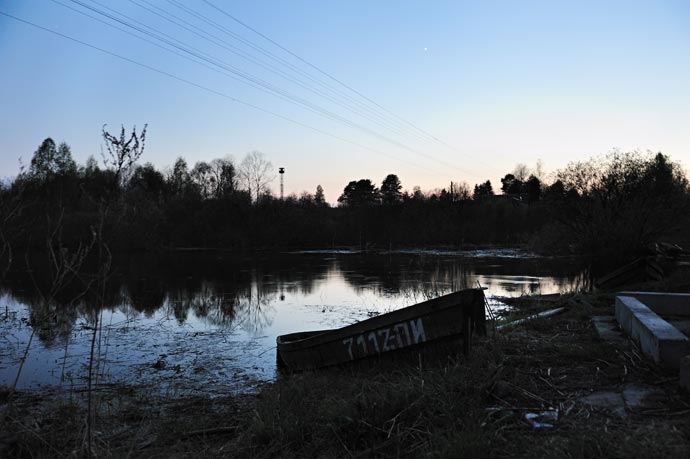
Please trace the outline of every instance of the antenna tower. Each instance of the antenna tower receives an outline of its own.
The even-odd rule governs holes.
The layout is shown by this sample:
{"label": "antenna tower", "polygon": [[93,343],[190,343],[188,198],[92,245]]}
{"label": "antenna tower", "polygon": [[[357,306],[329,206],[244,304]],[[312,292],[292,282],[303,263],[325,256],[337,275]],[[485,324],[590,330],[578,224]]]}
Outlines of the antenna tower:
{"label": "antenna tower", "polygon": [[283,175],[284,177],[285,168],[283,167],[279,167],[280,181],[280,199],[283,200],[284,198],[284,180]]}

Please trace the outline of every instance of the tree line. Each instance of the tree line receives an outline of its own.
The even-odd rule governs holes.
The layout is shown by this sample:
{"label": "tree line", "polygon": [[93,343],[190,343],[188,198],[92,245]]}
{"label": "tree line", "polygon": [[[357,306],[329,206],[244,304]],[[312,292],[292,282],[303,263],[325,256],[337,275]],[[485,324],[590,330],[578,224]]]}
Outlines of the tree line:
{"label": "tree line", "polygon": [[447,187],[426,192],[417,187],[405,192],[397,175],[389,174],[379,183],[367,178],[347,182],[335,207],[326,203],[321,185],[312,193],[291,194],[282,199],[271,194],[270,185],[275,178],[274,168],[261,152],[249,152],[238,165],[229,157],[197,162],[191,168],[184,158],[178,158],[170,168],[160,171],[150,163],[142,163],[147,131],[126,133],[123,127],[117,136],[103,129],[105,149],[101,162],[91,157],[81,166],[73,160],[69,145],[46,138],[34,152],[30,164],[0,190],[0,255],[11,256],[12,250],[43,247],[48,240],[65,247],[77,247],[98,229],[111,250],[156,250],[186,247],[236,249],[277,248],[319,248],[345,246],[392,248],[439,245],[462,248],[477,244],[530,244],[534,249],[551,253],[637,252],[650,242],[672,236],[689,208],[688,179],[680,165],[661,153],[615,151],[607,156],[571,163],[547,179],[539,162],[533,170],[520,163],[502,178],[500,189],[495,191],[490,180],[474,185],[451,182]]}

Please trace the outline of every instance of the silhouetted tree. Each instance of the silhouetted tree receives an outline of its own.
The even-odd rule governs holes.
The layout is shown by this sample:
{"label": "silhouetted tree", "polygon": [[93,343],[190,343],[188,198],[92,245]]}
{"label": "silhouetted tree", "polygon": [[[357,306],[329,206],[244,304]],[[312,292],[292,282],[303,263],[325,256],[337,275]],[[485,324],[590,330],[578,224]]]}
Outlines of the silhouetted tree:
{"label": "silhouetted tree", "polygon": [[466,201],[471,199],[471,194],[469,186],[466,182],[455,182],[451,181],[449,190],[448,195],[448,199],[452,202],[462,201]]}
{"label": "silhouetted tree", "polygon": [[105,142],[106,150],[108,154],[103,156],[103,160],[106,167],[114,171],[115,179],[115,186],[120,185],[124,180],[132,165],[140,158],[144,151],[147,127],[145,124],[141,134],[137,134],[135,125],[128,139],[123,125],[119,137],[114,136],[105,130],[106,125],[102,126],[102,135]]}
{"label": "silhouetted tree", "polygon": [[89,156],[81,174],[82,183],[81,187],[85,194],[86,200],[92,203],[101,202],[108,194],[112,192],[112,185],[117,182],[113,170],[102,170],[93,156]]}
{"label": "silhouetted tree", "polygon": [[678,164],[671,162],[667,156],[661,153],[657,153],[649,164],[645,176],[643,180],[649,187],[651,194],[655,196],[673,196],[686,190],[688,186],[688,182],[682,170]]}
{"label": "silhouetted tree", "polygon": [[48,181],[55,176],[62,175],[75,174],[77,169],[71,155],[71,150],[69,146],[63,142],[56,148],[55,142],[50,138],[46,138],[35,152],[32,158],[29,173],[32,178],[39,181],[44,182]]}
{"label": "silhouetted tree", "polygon": [[400,181],[396,174],[389,174],[383,181],[380,191],[381,199],[384,204],[392,204],[400,202],[402,198],[401,192],[402,186]]}
{"label": "silhouetted tree", "polygon": [[299,197],[298,202],[300,206],[305,207],[309,207],[314,205],[314,196],[310,193],[306,191],[303,191]]}
{"label": "silhouetted tree", "polygon": [[[114,250],[153,249],[164,247],[221,247],[235,249],[376,244],[385,246],[482,243],[509,244],[542,241],[545,248],[566,247],[580,251],[627,250],[662,236],[681,224],[678,215],[688,215],[687,179],[679,166],[662,154],[618,154],[602,159],[573,163],[558,173],[558,180],[546,188],[537,174],[524,181],[509,173],[501,183],[506,194],[519,192],[529,198],[531,206],[517,206],[508,199],[481,199],[494,193],[490,180],[474,186],[473,201],[467,200],[470,189],[455,182],[443,189],[422,191],[418,186],[401,194],[399,180],[392,174],[383,181],[381,194],[370,180],[362,179],[348,183],[339,199],[340,207],[336,209],[327,204],[320,184],[313,196],[307,192],[278,200],[271,196],[266,180],[257,187],[229,158],[198,162],[190,171],[184,159],[179,157],[165,177],[150,163],[139,166],[126,160],[141,152],[134,139],[121,135],[112,145],[114,153],[103,170],[93,158],[76,170],[68,148],[58,148],[51,140],[42,144],[30,171],[20,173],[11,185],[0,188],[0,254],[32,247],[51,234],[50,222],[63,221],[65,246],[76,246],[91,235],[91,229],[102,222],[104,231],[98,235]],[[250,153],[260,165],[268,165],[262,155]],[[13,212],[5,203],[14,201],[22,212]],[[124,158],[117,177],[118,165],[111,158]],[[14,215],[9,224],[2,223],[6,214]],[[113,188],[117,191],[118,201],[110,200]],[[549,218],[554,220],[552,228],[544,227]],[[397,205],[373,205],[383,201]]]}
{"label": "silhouetted tree", "polygon": [[567,191],[565,202],[556,216],[563,225],[571,230],[570,238],[582,251],[590,253],[615,252],[622,253],[639,250],[660,237],[676,229],[680,221],[677,217],[688,211],[688,181],[681,167],[661,154],[635,152],[625,153],[615,151],[607,156],[584,161],[571,163],[557,174]]}
{"label": "silhouetted tree", "polygon": [[361,179],[357,181],[350,181],[337,201],[343,205],[353,207],[374,204],[378,201],[378,190],[369,179]]}
{"label": "silhouetted tree", "polygon": [[531,175],[524,187],[525,191],[528,196],[528,202],[532,203],[539,201],[541,194],[541,183],[539,179],[535,176]]}
{"label": "silhouetted tree", "polygon": [[188,188],[191,180],[186,161],[182,157],[178,157],[174,164],[173,168],[168,179],[169,188],[172,195],[182,196]]}
{"label": "silhouetted tree", "polygon": [[225,158],[221,159],[215,159],[210,162],[212,176],[213,190],[213,196],[220,199],[230,197],[235,191],[237,187],[236,180],[236,172],[234,164],[230,158]]}
{"label": "silhouetted tree", "polygon": [[565,199],[566,193],[565,186],[561,180],[557,180],[546,188],[544,192],[544,198],[553,201],[557,201]]}
{"label": "silhouetted tree", "polygon": [[161,173],[150,163],[147,163],[142,166],[139,166],[135,168],[129,181],[128,186],[129,190],[134,191],[138,190],[153,199],[158,200],[165,193],[165,179]]}
{"label": "silhouetted tree", "polygon": [[523,192],[523,182],[517,179],[514,175],[509,173],[504,176],[501,180],[502,185],[501,188],[504,194],[519,194]]}
{"label": "silhouetted tree", "polygon": [[491,182],[488,179],[486,182],[479,184],[475,185],[473,195],[473,200],[480,200],[486,197],[493,196],[494,194]]}
{"label": "silhouetted tree", "polygon": [[275,176],[272,163],[266,160],[262,152],[256,151],[252,151],[245,156],[240,165],[240,178],[247,190],[255,201],[269,192],[268,186],[270,182],[274,180]]}
{"label": "silhouetted tree", "polygon": [[411,196],[411,199],[417,201],[424,201],[425,196],[424,195],[419,186],[414,186],[413,188],[413,192]]}
{"label": "silhouetted tree", "polygon": [[512,185],[515,180],[515,176],[514,175],[509,173],[504,176],[501,180],[501,189],[504,194],[507,194]]}
{"label": "silhouetted tree", "polygon": [[196,186],[203,198],[209,198],[213,193],[215,186],[215,178],[211,166],[206,161],[198,161],[195,165],[190,173],[190,177],[192,181]]}
{"label": "silhouetted tree", "polygon": [[515,167],[512,174],[514,177],[514,179],[520,182],[525,183],[525,182],[530,174],[529,169],[524,163],[518,163]]}
{"label": "silhouetted tree", "polygon": [[316,191],[314,195],[314,200],[315,204],[321,206],[325,205],[325,200],[324,191],[321,185],[320,184],[316,186]]}
{"label": "silhouetted tree", "polygon": [[532,175],[536,177],[541,181],[543,182],[545,177],[544,166],[544,162],[540,159],[538,159],[536,163],[535,167],[531,175]]}
{"label": "silhouetted tree", "polygon": [[87,159],[83,171],[83,175],[86,176],[93,174],[97,171],[101,170],[100,169],[96,160],[93,156],[94,155],[90,155]]}

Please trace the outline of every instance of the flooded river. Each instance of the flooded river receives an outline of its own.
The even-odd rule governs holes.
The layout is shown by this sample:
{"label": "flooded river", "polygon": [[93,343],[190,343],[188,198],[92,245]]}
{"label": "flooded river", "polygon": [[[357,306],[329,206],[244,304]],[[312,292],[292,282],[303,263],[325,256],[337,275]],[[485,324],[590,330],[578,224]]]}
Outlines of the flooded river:
{"label": "flooded river", "polygon": [[11,273],[0,289],[0,385],[12,386],[19,373],[17,388],[56,387],[67,390],[86,386],[92,341],[97,358],[91,372],[97,385],[123,383],[149,385],[170,395],[223,394],[252,390],[257,384],[275,378],[275,337],[283,333],[339,327],[465,287],[487,286],[487,295],[495,308],[502,308],[498,297],[577,290],[584,287],[584,266],[572,260],[539,258],[516,250],[466,251],[407,251],[365,254],[349,251],[315,251],[274,254],[242,255],[205,252],[155,256],[135,256],[115,262],[107,291],[100,297],[80,296],[77,288],[60,291],[50,303],[50,272],[31,271]]}

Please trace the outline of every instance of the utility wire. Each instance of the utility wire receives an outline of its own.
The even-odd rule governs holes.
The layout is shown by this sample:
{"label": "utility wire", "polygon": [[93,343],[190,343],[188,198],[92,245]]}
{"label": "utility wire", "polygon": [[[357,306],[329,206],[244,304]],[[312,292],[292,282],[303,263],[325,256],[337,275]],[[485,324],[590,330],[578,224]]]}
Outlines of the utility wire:
{"label": "utility wire", "polygon": [[[79,14],[101,23],[131,36],[134,36],[143,41],[180,57],[200,65],[215,72],[242,83],[247,84],[259,90],[265,90],[254,83],[243,80],[236,76],[228,72],[210,65],[193,57],[183,54],[175,50],[155,42],[137,34],[136,32],[132,32],[117,26],[99,18],[65,4],[58,0],[51,0],[52,2],[69,9]],[[274,92],[273,95],[291,103],[294,102],[282,95]]]}
{"label": "utility wire", "polygon": [[[331,95],[312,84],[320,82],[286,61],[283,61],[290,65],[289,69],[299,75],[296,77],[284,71],[280,68],[237,47],[182,18],[159,7],[146,0],[128,0],[132,3],[143,9],[220,47],[264,69],[277,74],[286,80],[308,91],[343,107],[349,111],[399,135],[410,135],[421,140],[428,140],[416,132],[404,129],[375,113],[373,115],[368,113],[360,107],[351,103],[352,99],[341,94]],[[310,82],[304,81],[304,75]],[[269,58],[276,60],[275,56]]]}
{"label": "utility wire", "polygon": [[231,96],[225,93],[194,82],[161,69],[140,62],[73,37],[37,24],[2,11],[0,11],[0,15],[4,16],[16,21],[51,34],[55,35],[110,56],[122,60],[197,88],[209,93],[216,95],[253,109],[262,112],[291,123],[350,144],[377,154],[435,173],[434,171],[418,164],[410,162],[360,143],[312,126],[276,112]]}
{"label": "utility wire", "polygon": [[[308,61],[287,48],[231,14],[208,0],[201,0],[206,4],[230,19],[244,27],[282,50],[301,62],[367,101],[392,116],[396,119],[450,149],[466,156],[471,157],[469,154],[458,149],[432,134],[396,114],[390,110],[384,107],[362,93],[316,65]],[[167,0],[172,3],[175,0]]]}
{"label": "utility wire", "polygon": [[[193,10],[187,6],[175,0],[166,0],[172,5],[178,8],[189,15],[216,29],[260,53],[272,60],[276,61],[298,74],[327,90],[330,91],[349,103],[353,103],[358,107],[399,130],[407,131],[406,134],[411,135],[407,126],[402,125],[388,116],[372,107],[368,104],[364,103],[358,98],[353,98],[351,94],[346,92],[322,79],[316,78],[295,65],[272,52],[238,34],[219,23]],[[424,140],[428,140],[425,136],[415,133],[417,137]],[[158,10],[165,11],[158,7],[156,7]]]}
{"label": "utility wire", "polygon": [[[58,0],[51,0],[52,2],[71,10],[77,13],[128,35],[133,36],[143,41],[179,57],[190,61],[202,66],[212,71],[244,84],[247,84],[259,90],[264,90],[259,86],[242,79],[226,71],[208,64],[195,58],[177,51],[176,50],[139,35],[135,32],[130,31],[85,12],[65,4]],[[289,99],[279,94],[273,94],[277,97],[291,103]]]}
{"label": "utility wire", "polygon": [[[111,8],[104,6],[105,8],[146,27],[143,28],[83,2],[79,0],[69,0],[72,2],[139,32],[161,41],[183,52],[221,68],[251,82],[251,86],[273,95],[279,94],[289,99],[294,103],[330,120],[338,122],[347,126],[364,132],[410,152],[427,158],[449,167],[466,172],[454,165],[418,150],[346,118],[274,85],[260,78],[246,72],[234,66],[219,60],[195,48],[189,48],[183,43],[141,22],[123,15]],[[99,4],[95,0],[90,1]]]}
{"label": "utility wire", "polygon": [[[382,110],[394,116],[400,121],[405,123],[432,139],[437,140],[434,136],[428,133],[414,125],[404,120],[353,88],[319,67],[303,58],[261,32],[247,24],[218,6],[211,2],[206,0],[201,0],[214,9],[272,44],[326,77]],[[178,4],[176,0],[167,0],[169,3]]]}
{"label": "utility wire", "polygon": [[[227,67],[210,61],[213,57],[195,48],[184,49],[182,45],[176,44],[177,40],[163,32],[158,32],[161,36],[170,38],[170,40],[164,39],[149,30],[143,30],[105,13],[102,15],[131,28],[136,32],[129,31],[96,17],[77,9],[68,6],[58,0],[50,0],[71,10],[130,35],[185,59],[194,62],[220,74],[264,92],[270,91],[269,93],[286,101],[291,103],[295,103],[280,92],[274,91],[269,87],[261,87],[257,82],[247,78],[241,78],[242,72],[238,69],[234,74],[227,71]],[[142,32],[169,45],[169,46],[162,45],[137,34],[138,32]],[[148,26],[125,15],[122,16],[131,20],[145,27],[149,27]],[[170,46],[185,52],[185,54],[170,48]],[[91,10],[100,13],[97,9],[88,7]],[[105,8],[113,10],[104,5]]]}

